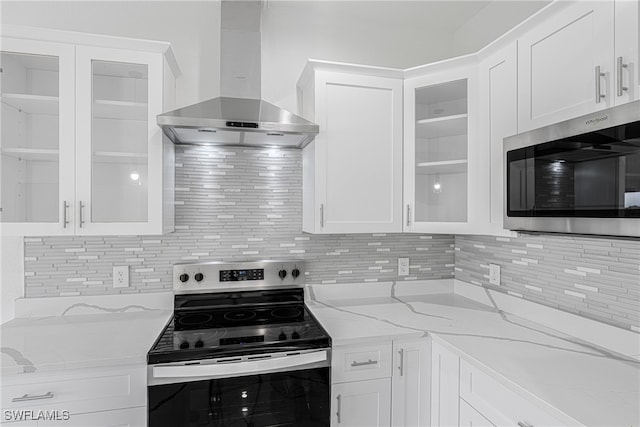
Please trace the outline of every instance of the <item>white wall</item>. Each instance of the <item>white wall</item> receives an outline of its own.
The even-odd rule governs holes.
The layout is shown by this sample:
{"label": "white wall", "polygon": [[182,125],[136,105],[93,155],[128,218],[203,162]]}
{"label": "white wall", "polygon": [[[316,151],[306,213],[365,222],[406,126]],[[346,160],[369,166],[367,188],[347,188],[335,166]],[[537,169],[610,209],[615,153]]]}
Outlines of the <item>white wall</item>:
{"label": "white wall", "polygon": [[520,1],[495,1],[490,3],[481,10],[467,22],[454,32],[453,37],[452,52],[454,56],[457,56],[476,52],[490,43],[545,6],[552,2],[549,0],[538,0],[534,1],[526,0]]}
{"label": "white wall", "polygon": [[[297,111],[295,89],[296,82],[308,58],[316,59],[400,68],[406,68],[439,60],[452,56],[453,33],[457,26],[477,12],[486,2],[385,1],[271,1],[263,11],[262,30],[262,90],[263,98],[291,111]],[[438,14],[446,14],[439,19]]]}
{"label": "white wall", "polygon": [[193,1],[4,1],[0,3],[2,24],[22,25],[154,40],[170,42],[182,72],[182,76],[176,81],[176,106],[182,106],[217,96],[219,92],[219,66],[220,2],[215,0]]}

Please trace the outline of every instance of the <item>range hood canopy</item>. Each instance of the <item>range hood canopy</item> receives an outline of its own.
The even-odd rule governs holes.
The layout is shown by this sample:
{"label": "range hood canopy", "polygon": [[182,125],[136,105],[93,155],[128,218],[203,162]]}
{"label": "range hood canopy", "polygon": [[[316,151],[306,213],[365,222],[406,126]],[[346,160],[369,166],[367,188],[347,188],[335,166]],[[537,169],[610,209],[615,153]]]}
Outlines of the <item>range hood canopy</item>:
{"label": "range hood canopy", "polygon": [[260,52],[261,36],[260,32],[262,3],[258,1],[230,1],[221,1],[221,89],[223,96],[171,111],[157,116],[157,123],[170,140],[177,144],[216,145],[303,148],[314,139],[320,129],[317,125],[275,105],[260,99],[261,94],[260,87],[261,73]]}

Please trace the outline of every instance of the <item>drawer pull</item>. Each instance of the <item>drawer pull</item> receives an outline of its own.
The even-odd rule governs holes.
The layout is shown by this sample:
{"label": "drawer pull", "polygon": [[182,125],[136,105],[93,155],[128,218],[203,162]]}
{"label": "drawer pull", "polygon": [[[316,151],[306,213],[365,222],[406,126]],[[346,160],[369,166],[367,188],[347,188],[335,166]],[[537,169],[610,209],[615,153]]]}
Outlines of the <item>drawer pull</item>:
{"label": "drawer pull", "polygon": [[519,421],[517,424],[519,427],[532,427],[534,426],[528,423]]}
{"label": "drawer pull", "polygon": [[17,397],[12,399],[12,403],[37,400],[50,399],[54,398],[54,394],[51,392],[47,392],[47,393],[40,395],[36,395],[30,396],[26,394],[21,397]]}
{"label": "drawer pull", "polygon": [[353,361],[351,364],[352,367],[365,366],[370,365],[374,365],[378,363],[378,361],[374,361],[370,359],[368,361],[364,362],[359,362]]}
{"label": "drawer pull", "polygon": [[339,423],[341,423],[341,396],[339,393],[336,398],[337,400],[337,413],[336,411],[337,421]]}

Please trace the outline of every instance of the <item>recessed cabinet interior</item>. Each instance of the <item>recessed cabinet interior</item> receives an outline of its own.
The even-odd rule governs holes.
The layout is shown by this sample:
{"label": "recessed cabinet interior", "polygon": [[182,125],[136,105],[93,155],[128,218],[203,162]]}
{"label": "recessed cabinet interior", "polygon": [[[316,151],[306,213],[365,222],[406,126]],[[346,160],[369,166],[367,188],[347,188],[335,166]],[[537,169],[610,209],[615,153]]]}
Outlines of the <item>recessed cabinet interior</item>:
{"label": "recessed cabinet interior", "polygon": [[0,83],[1,89],[1,178],[0,217],[5,229],[22,229],[25,223],[30,224],[36,234],[56,229],[69,213],[64,204],[72,199],[74,176],[68,172],[74,168],[73,121],[74,90],[73,85],[74,63],[74,47],[69,45],[4,38],[2,42]]}
{"label": "recessed cabinet interior", "polygon": [[43,42],[3,37],[2,44],[2,208],[0,212],[3,233],[22,235],[93,234],[160,234],[173,230],[173,199],[164,188],[173,186],[173,145],[164,139],[155,123],[155,116],[173,105],[173,83],[177,68],[172,69],[165,56],[171,53],[167,43],[145,42],[138,50]]}
{"label": "recessed cabinet interior", "polygon": [[467,79],[460,80],[415,88],[415,184],[413,220],[417,222],[465,222],[467,218],[467,204],[468,124]]}
{"label": "recessed cabinet interior", "polygon": [[489,207],[483,195],[488,189],[488,181],[483,180],[487,166],[481,139],[476,137],[476,116],[477,69],[474,62],[464,58],[438,64],[434,68],[429,66],[411,71],[404,84],[404,192],[405,214],[404,231],[434,233],[478,232],[480,223],[487,220]]}
{"label": "recessed cabinet interior", "polygon": [[309,61],[298,83],[299,110],[303,116],[319,125],[320,131],[313,142],[303,150],[303,231],[311,233],[353,233],[398,232],[402,231],[402,75],[400,70],[389,70],[314,61]]}

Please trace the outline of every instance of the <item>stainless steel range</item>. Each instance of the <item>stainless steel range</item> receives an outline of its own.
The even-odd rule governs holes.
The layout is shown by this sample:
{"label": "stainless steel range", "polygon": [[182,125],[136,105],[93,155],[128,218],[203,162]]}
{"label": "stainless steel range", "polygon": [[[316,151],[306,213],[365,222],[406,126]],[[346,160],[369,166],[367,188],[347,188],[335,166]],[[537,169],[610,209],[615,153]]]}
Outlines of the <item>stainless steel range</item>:
{"label": "stainless steel range", "polygon": [[179,264],[174,266],[174,288],[175,294],[174,315],[148,354],[148,384],[149,426],[328,426],[330,406],[330,338],[304,304],[304,263],[300,261],[259,261],[261,262]]}

